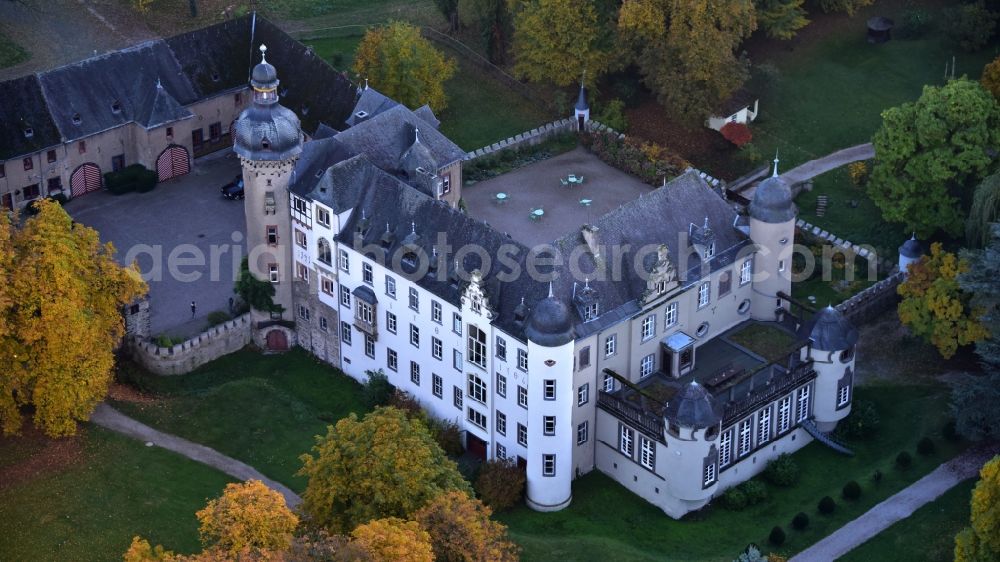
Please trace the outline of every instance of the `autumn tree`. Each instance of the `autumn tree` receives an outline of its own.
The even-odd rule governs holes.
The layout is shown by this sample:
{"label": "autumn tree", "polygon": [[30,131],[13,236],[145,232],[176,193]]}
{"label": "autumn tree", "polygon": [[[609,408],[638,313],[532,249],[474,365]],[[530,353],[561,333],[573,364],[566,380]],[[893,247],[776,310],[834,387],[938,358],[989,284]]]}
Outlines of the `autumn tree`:
{"label": "autumn tree", "polygon": [[518,8],[514,16],[513,52],[515,57],[514,72],[519,78],[526,78],[535,82],[550,82],[558,86],[566,86],[580,80],[582,74],[588,83],[593,83],[607,67],[608,55],[601,43],[603,33],[598,21],[598,15],[592,0],[531,0],[518,2]]}
{"label": "autumn tree", "polygon": [[1000,559],[1000,455],[985,463],[980,472],[980,479],[972,493],[970,521],[971,525],[956,535],[954,555],[956,562],[986,562]]}
{"label": "autumn tree", "polygon": [[888,109],[882,113],[883,124],[873,138],[876,157],[868,185],[868,193],[887,221],[902,223],[922,237],[929,237],[940,229],[954,237],[962,232],[965,209],[973,187],[989,172],[993,159],[990,152],[1000,146],[1000,108],[995,99],[977,83],[966,79],[957,79],[943,86],[926,86],[918,101]]}
{"label": "autumn tree", "polygon": [[443,84],[456,72],[456,63],[445,56],[420,34],[420,29],[407,23],[396,21],[385,26],[369,29],[358,46],[353,70],[361,77],[368,79],[371,85],[384,94],[409,107],[415,108],[428,103],[436,112],[444,109],[447,104]]}
{"label": "autumn tree", "polygon": [[339,562],[375,562],[370,554],[359,544],[348,536],[329,534],[322,530],[312,530],[294,538],[285,558],[290,562],[306,561]]}
{"label": "autumn tree", "polygon": [[978,320],[981,311],[973,309],[969,304],[972,296],[961,290],[957,277],[969,269],[968,262],[958,258],[955,254],[944,251],[940,243],[933,243],[930,255],[921,256],[920,260],[910,265],[908,277],[896,290],[903,299],[898,306],[899,318],[914,334],[935,346],[945,359],[952,357],[959,346],[971,344],[988,336],[986,329]]}
{"label": "autumn tree", "polygon": [[526,478],[525,471],[512,459],[498,459],[485,462],[481,467],[474,486],[477,493],[483,502],[493,510],[500,511],[510,508],[522,499]]}
{"label": "autumn tree", "polygon": [[986,372],[1000,374],[1000,282],[1000,223],[992,223],[989,238],[983,249],[967,252],[964,256],[969,262],[969,269],[959,276],[959,283],[965,293],[972,295],[971,305],[981,311],[980,320],[989,333],[989,337],[976,342],[976,352]]}
{"label": "autumn tree", "polygon": [[430,540],[430,536],[417,522],[392,517],[381,519],[377,519],[358,526],[351,533],[356,544],[376,561],[413,562],[431,562],[435,560]]}
{"label": "autumn tree", "polygon": [[360,419],[353,413],[329,428],[326,437],[318,438],[313,450],[315,455],[302,455],[304,465],[299,474],[309,478],[303,498],[303,508],[315,525],[342,532],[373,519],[385,517],[407,517],[440,493],[451,490],[471,491],[454,462],[448,459],[422,422],[408,419],[403,412],[394,407],[378,408]]}
{"label": "autumn tree", "polygon": [[0,321],[0,420],[5,434],[17,433],[22,423],[20,407],[33,406],[33,423],[50,436],[73,435],[76,431],[76,422],[88,419],[96,404],[105,397],[111,380],[114,357],[113,350],[125,333],[121,308],[146,292],[146,286],[135,268],[120,266],[113,258],[115,250],[111,244],[101,244],[97,232],[81,224],[74,223],[58,203],[46,200],[36,203],[38,214],[26,220],[21,228],[13,229],[5,216],[0,217]]}
{"label": "autumn tree", "polygon": [[754,0],[756,15],[759,26],[765,31],[768,37],[785,40],[793,38],[801,28],[805,27],[809,22],[803,7],[804,0]]}
{"label": "autumn tree", "polygon": [[435,5],[444,18],[448,21],[450,30],[453,31],[457,30],[459,21],[458,16],[458,0],[434,0]]}
{"label": "autumn tree", "polygon": [[129,548],[123,556],[124,562],[174,562],[179,559],[173,552],[166,550],[160,545],[153,546],[145,539],[135,535]]}
{"label": "autumn tree", "polygon": [[851,16],[855,14],[857,10],[873,4],[875,0],[819,0],[819,4],[823,11],[828,13],[833,12],[844,12]]}
{"label": "autumn tree", "polygon": [[699,121],[714,110],[746,81],[748,74],[748,62],[736,54],[738,46],[757,26],[752,2],[723,0],[631,0],[622,4],[618,20],[618,33],[622,48],[631,51],[645,83],[663,105],[678,118]]}
{"label": "autumn tree", "polygon": [[452,491],[439,495],[414,514],[414,519],[429,533],[434,552],[435,559],[442,562],[460,562],[472,560],[488,560],[496,562],[517,561],[519,548],[508,539],[506,526],[490,519],[492,511],[478,500],[460,491]]}
{"label": "autumn tree", "polygon": [[278,492],[269,488],[258,480],[250,480],[244,483],[231,483],[227,485],[221,497],[209,501],[205,508],[195,513],[200,523],[199,532],[203,544],[207,547],[214,547],[231,554],[247,551],[253,553],[282,551],[290,545],[293,532],[298,524],[298,517],[289,510],[282,495]]}
{"label": "autumn tree", "polygon": [[464,26],[479,30],[489,61],[495,64],[500,64],[505,61],[507,48],[512,34],[512,23],[513,17],[508,5],[512,0],[459,0],[458,7],[458,15],[460,21]]}
{"label": "autumn tree", "polygon": [[1000,100],[1000,57],[998,57],[984,67],[979,83],[997,99]]}

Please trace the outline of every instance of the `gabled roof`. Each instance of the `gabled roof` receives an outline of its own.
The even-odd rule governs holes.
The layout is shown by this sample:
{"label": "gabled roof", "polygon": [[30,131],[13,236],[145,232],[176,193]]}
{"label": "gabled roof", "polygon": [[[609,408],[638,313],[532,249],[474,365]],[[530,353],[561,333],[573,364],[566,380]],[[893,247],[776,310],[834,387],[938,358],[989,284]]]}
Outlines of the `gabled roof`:
{"label": "gabled roof", "polygon": [[[37,76],[31,75],[0,83],[0,96],[4,101],[0,106],[0,162],[20,155],[32,153],[42,149],[61,144],[60,134],[48,111]],[[31,129],[31,137],[24,136],[27,129]]]}
{"label": "gabled roof", "polygon": [[400,164],[401,155],[414,143],[414,130],[420,128],[420,140],[428,149],[439,167],[443,167],[464,158],[466,153],[446,137],[435,129],[427,127],[425,122],[412,111],[404,106],[397,104],[373,117],[369,118],[338,134],[336,138],[356,152],[365,154],[376,166],[391,173],[402,171]]}
{"label": "gabled roof", "polygon": [[180,104],[161,86],[157,84],[149,95],[153,100],[143,104],[142,110],[149,110],[144,114],[137,114],[134,119],[141,125],[149,129],[171,122],[193,117],[192,113]]}
{"label": "gabled roof", "polygon": [[440,120],[435,115],[430,107],[426,104],[417,109],[413,113],[419,117],[434,129],[438,129],[440,125]]}
{"label": "gabled roof", "polygon": [[[352,127],[385,111],[400,104],[384,95],[373,88],[366,86],[361,92],[351,114],[345,121],[348,126]],[[362,112],[365,114],[363,118],[357,115]]]}

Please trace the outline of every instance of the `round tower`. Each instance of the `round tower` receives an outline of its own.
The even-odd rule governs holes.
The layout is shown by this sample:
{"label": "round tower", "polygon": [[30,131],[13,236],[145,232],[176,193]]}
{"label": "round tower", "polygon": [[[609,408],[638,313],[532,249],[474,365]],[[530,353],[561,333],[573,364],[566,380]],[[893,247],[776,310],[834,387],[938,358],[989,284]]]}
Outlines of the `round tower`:
{"label": "round tower", "polygon": [[809,353],[813,361],[813,367],[817,374],[814,397],[814,419],[818,430],[826,432],[832,431],[840,420],[846,417],[850,412],[853,399],[853,379],[855,368],[855,348],[858,338],[858,332],[851,322],[831,305],[816,314],[811,324],[807,325],[810,342]]}
{"label": "round tower", "polygon": [[667,443],[664,473],[669,475],[668,484],[672,496],[684,505],[683,512],[698,509],[709,501],[718,488],[718,439],[723,412],[723,408],[707,389],[694,380],[679,390],[675,396],[669,400],[664,410],[667,429],[665,437]]}
{"label": "round tower", "polygon": [[753,264],[753,292],[751,316],[754,320],[773,321],[777,319],[781,309],[787,309],[790,303],[778,297],[778,293],[791,294],[791,267],[796,211],[790,187],[785,180],[778,175],[778,160],[776,156],[773,175],[759,184],[748,207],[751,239],[758,247]]}
{"label": "round tower", "polygon": [[574,433],[572,417],[575,394],[573,383],[574,325],[569,307],[561,300],[553,296],[551,286],[549,296],[539,302],[526,323],[525,330],[528,342],[528,446],[526,500],[528,506],[537,511],[556,511],[567,507],[572,500],[573,454]]}
{"label": "round tower", "polygon": [[574,107],[574,117],[577,123],[578,129],[581,132],[585,132],[588,123],[590,119],[590,110],[587,98],[586,90],[582,82],[581,83],[578,98]]}
{"label": "round tower", "polygon": [[899,248],[898,268],[904,275],[908,275],[908,268],[910,264],[918,261],[923,254],[923,250],[921,244],[917,240],[914,233],[911,238],[902,244]]}
{"label": "round tower", "polygon": [[261,62],[253,68],[251,83],[253,94],[252,104],[241,113],[234,126],[234,149],[242,164],[245,198],[244,202],[247,230],[247,249],[251,273],[259,279],[270,281],[275,289],[273,301],[284,312],[253,310],[255,320],[270,319],[283,314],[285,319],[291,317],[292,301],[292,263],[291,252],[292,240],[288,186],[293,167],[302,149],[303,136],[297,116],[290,110],[280,105],[277,90],[279,83],[275,67],[266,61],[266,46],[260,45]]}

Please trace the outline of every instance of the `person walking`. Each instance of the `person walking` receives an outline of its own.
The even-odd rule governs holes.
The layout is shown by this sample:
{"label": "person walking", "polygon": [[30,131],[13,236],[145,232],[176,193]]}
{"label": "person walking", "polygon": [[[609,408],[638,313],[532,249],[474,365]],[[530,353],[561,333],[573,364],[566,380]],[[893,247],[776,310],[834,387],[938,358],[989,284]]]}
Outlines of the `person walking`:
{"label": "person walking", "polygon": [[192,300],[190,305],[191,311],[191,317],[194,318],[196,313],[196,302]]}

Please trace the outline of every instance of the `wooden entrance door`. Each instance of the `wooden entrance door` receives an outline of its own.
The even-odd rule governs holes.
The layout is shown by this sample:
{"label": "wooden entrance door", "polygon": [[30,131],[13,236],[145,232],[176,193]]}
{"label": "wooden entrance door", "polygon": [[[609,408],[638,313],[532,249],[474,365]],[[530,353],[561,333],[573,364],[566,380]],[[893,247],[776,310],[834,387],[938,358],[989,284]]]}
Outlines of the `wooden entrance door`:
{"label": "wooden entrance door", "polygon": [[71,195],[75,197],[96,191],[102,187],[102,177],[100,169],[95,163],[84,163],[75,170],[71,176]]}
{"label": "wooden entrance door", "polygon": [[286,351],[288,348],[288,343],[286,334],[283,331],[275,329],[268,332],[266,336],[267,348],[271,351]]}
{"label": "wooden entrance door", "polygon": [[487,445],[485,441],[469,432],[466,432],[466,451],[479,459],[485,461],[487,458]]}
{"label": "wooden entrance door", "polygon": [[190,161],[187,149],[179,145],[170,145],[159,156],[157,160],[157,167],[158,181],[162,182],[172,178],[180,176],[189,173],[190,169]]}

